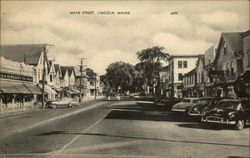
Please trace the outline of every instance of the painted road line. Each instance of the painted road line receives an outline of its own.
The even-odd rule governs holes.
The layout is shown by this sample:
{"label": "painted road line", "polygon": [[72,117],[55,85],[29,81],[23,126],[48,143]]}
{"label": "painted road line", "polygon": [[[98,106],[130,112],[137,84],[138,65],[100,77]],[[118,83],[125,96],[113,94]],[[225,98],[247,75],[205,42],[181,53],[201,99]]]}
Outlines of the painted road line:
{"label": "painted road line", "polygon": [[[51,153],[52,155],[53,156],[49,158],[53,158],[57,155],[63,150],[73,143],[75,141],[82,135],[80,134],[74,138],[68,143],[65,145],[60,149],[56,151]],[[79,133],[84,133],[88,131],[90,129],[95,126],[103,120],[103,118],[99,120],[92,125],[90,126],[86,129],[85,129]]]}
{"label": "painted road line", "polygon": [[27,126],[17,129],[15,129],[9,132],[6,136],[16,133],[24,132],[25,131],[29,129],[30,129],[43,125],[52,121],[53,121],[64,118],[80,113],[91,109],[97,107],[101,105],[106,104],[106,102],[102,103],[104,102],[99,102],[101,103],[97,103],[93,106],[91,106],[77,110],[70,113],[64,114],[50,119],[38,122],[38,123]]}

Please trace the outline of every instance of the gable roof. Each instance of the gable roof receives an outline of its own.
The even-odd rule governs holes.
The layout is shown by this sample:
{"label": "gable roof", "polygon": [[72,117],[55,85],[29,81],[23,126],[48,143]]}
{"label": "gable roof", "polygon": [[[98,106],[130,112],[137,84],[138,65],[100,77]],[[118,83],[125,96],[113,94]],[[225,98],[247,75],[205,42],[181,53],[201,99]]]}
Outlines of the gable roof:
{"label": "gable roof", "polygon": [[234,55],[239,55],[242,51],[242,32],[229,32],[225,33],[226,32],[222,33],[221,34],[220,38],[216,52],[215,59],[214,58],[214,63],[216,63],[218,59],[219,55],[220,49],[221,48],[223,44],[223,40],[227,43],[229,48],[234,52]]}
{"label": "gable roof", "polygon": [[201,56],[200,54],[197,62],[197,67],[199,63],[200,62],[200,60],[204,67],[205,63],[205,55],[203,53]]}
{"label": "gable roof", "polygon": [[55,72],[58,73],[59,73],[59,77],[63,77],[62,76],[61,68],[59,64],[54,64]]}
{"label": "gable roof", "polygon": [[73,72],[74,76],[75,76],[75,74],[74,67],[72,66],[61,66],[62,77],[64,77],[66,72],[67,71],[68,71],[68,75],[71,76]]}
{"label": "gable roof", "polygon": [[46,44],[22,44],[18,45],[1,45],[1,56],[5,57],[6,59],[18,62],[24,62],[25,64],[32,65],[37,65],[39,61],[39,59],[43,50],[44,49],[46,48]]}
{"label": "gable roof", "polygon": [[221,35],[223,38],[227,43],[232,50],[233,52],[240,53],[242,49],[241,44],[242,44],[241,41],[242,35],[241,37],[242,33],[243,32],[233,32],[229,33],[222,33]]}

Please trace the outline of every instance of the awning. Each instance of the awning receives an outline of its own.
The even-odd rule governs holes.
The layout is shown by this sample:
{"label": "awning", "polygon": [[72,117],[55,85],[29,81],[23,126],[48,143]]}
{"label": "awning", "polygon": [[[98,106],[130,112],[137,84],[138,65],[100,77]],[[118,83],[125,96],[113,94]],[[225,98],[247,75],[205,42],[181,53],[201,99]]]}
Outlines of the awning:
{"label": "awning", "polygon": [[[46,85],[44,85],[44,89],[45,93],[50,94],[57,94],[56,91],[53,90],[50,86]],[[41,89],[42,91],[42,85],[39,85],[39,86]]]}
{"label": "awning", "polygon": [[0,89],[1,93],[12,93],[13,94],[20,93],[20,91],[16,88],[8,81],[0,81]]}
{"label": "awning", "polygon": [[33,94],[42,94],[42,93],[39,87],[33,84],[34,83],[30,83],[28,84],[24,84],[24,85],[28,90],[29,88],[29,91]]}
{"label": "awning", "polygon": [[1,80],[0,83],[0,90],[2,93],[15,94],[41,94],[41,92],[39,88],[37,87],[32,83],[22,83],[15,81],[9,81]]}

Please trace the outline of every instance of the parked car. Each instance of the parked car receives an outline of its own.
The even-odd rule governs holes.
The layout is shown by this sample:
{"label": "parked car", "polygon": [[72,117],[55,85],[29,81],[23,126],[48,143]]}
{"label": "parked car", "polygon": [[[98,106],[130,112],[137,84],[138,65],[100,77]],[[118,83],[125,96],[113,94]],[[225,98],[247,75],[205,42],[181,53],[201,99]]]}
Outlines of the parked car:
{"label": "parked car", "polygon": [[201,121],[203,122],[215,124],[219,124],[234,125],[236,129],[240,130],[243,129],[246,124],[250,123],[250,100],[230,99],[224,99],[220,101],[217,104],[214,109],[207,113],[203,116]]}
{"label": "parked car", "polygon": [[175,97],[164,97],[162,98],[157,99],[159,100],[155,100],[155,105],[161,106],[169,110],[171,110],[173,106],[174,105],[180,102],[182,100]]}
{"label": "parked car", "polygon": [[187,113],[191,116],[202,116],[206,113],[204,112],[211,110],[215,106],[217,102],[221,100],[221,98],[217,97],[204,97],[200,99],[197,102],[197,104],[190,108],[189,112]]}
{"label": "parked car", "polygon": [[47,107],[50,108],[54,109],[60,107],[69,107],[67,108],[75,107],[79,106],[79,103],[76,101],[62,100],[55,100],[51,101],[47,101],[46,104]]}
{"label": "parked car", "polygon": [[184,98],[182,101],[176,104],[172,107],[172,111],[177,112],[188,112],[190,108],[196,104],[198,102],[199,98]]}

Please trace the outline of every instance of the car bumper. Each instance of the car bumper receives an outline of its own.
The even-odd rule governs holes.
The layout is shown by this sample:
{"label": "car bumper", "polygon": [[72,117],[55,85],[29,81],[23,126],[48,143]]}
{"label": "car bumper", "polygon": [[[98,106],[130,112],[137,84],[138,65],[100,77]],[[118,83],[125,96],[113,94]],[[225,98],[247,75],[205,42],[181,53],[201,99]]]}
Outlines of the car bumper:
{"label": "car bumper", "polygon": [[187,110],[183,109],[172,109],[172,111],[177,112],[185,112]]}
{"label": "car bumper", "polygon": [[201,116],[200,113],[188,113],[188,115],[193,116]]}
{"label": "car bumper", "polygon": [[220,120],[210,120],[206,118],[202,118],[201,122],[202,120],[202,122],[213,123],[223,124],[232,125],[236,124],[236,121],[224,120],[218,121]]}

